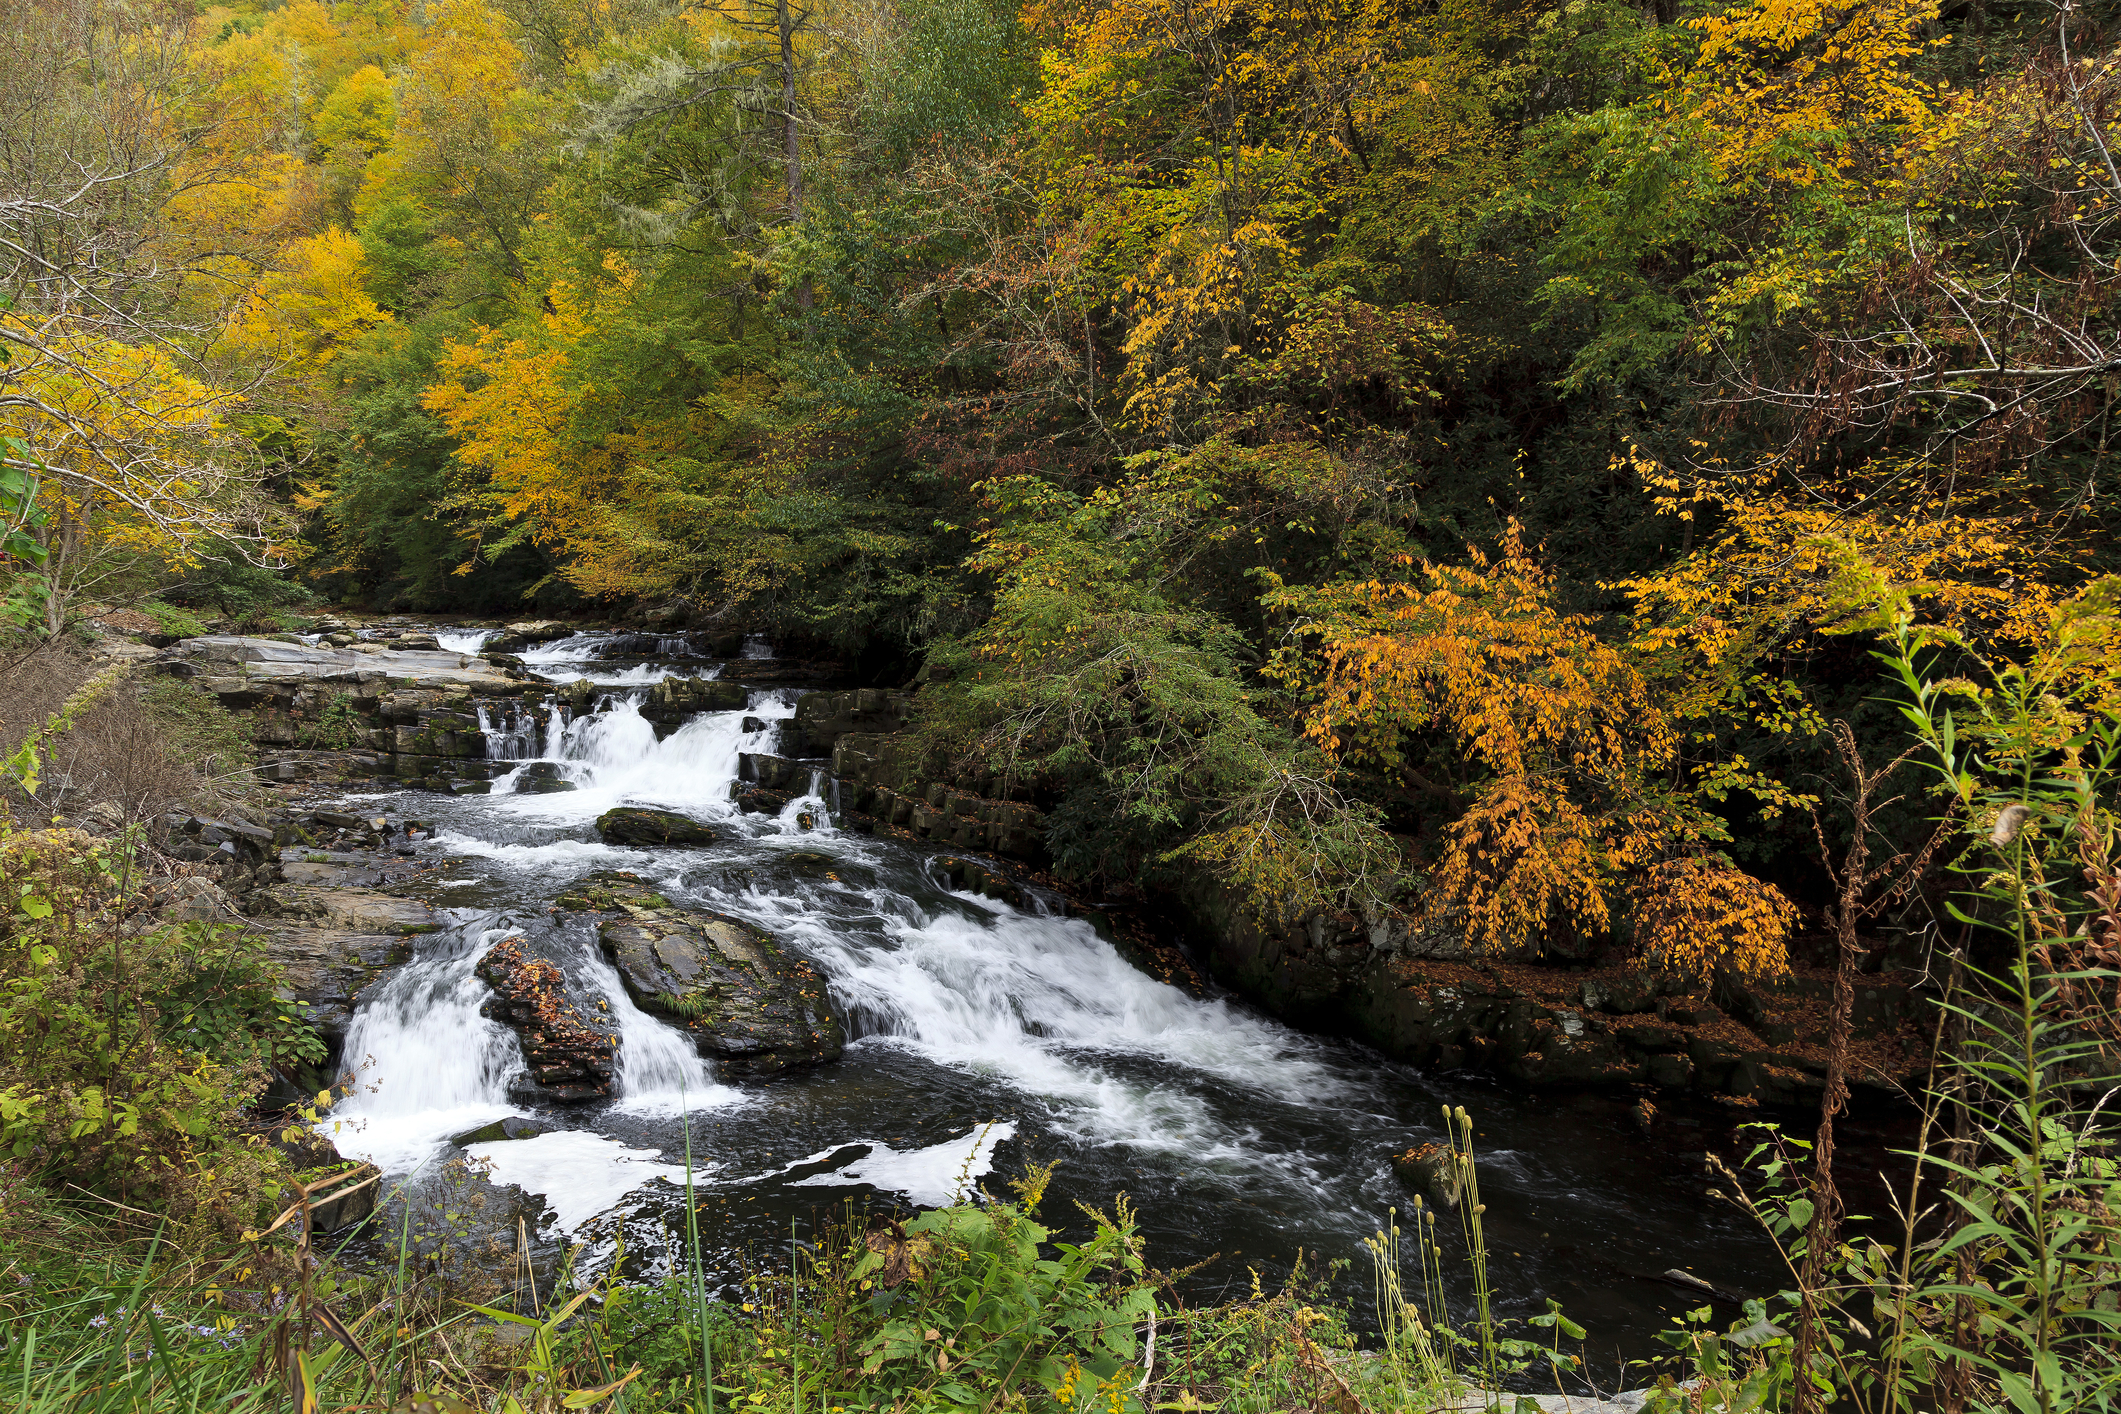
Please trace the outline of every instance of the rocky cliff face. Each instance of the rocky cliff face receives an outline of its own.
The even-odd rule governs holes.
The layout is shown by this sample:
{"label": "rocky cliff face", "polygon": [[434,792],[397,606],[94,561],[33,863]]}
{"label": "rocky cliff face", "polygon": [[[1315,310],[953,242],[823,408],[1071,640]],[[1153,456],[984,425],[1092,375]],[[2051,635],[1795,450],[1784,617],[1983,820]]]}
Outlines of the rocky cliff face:
{"label": "rocky cliff face", "polygon": [[479,657],[426,649],[312,647],[259,638],[215,636],[183,640],[156,661],[159,670],[188,680],[229,709],[244,714],[260,752],[259,774],[267,781],[285,784],[385,777],[410,785],[460,793],[480,791],[514,764],[491,762],[477,712],[508,714],[528,699],[544,699],[557,691]]}

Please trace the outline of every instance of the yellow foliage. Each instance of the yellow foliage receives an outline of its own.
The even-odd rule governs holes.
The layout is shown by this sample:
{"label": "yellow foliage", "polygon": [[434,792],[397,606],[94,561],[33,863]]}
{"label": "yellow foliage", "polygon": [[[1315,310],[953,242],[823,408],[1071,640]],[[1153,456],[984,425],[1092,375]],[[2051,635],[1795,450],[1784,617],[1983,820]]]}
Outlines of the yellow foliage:
{"label": "yellow foliage", "polygon": [[356,70],[334,89],[319,106],[314,119],[316,140],[336,161],[361,163],[383,149],[391,138],[397,112],[392,84],[381,68],[371,64]]}
{"label": "yellow foliage", "polygon": [[1315,646],[1305,658],[1281,660],[1280,675],[1307,687],[1313,700],[1305,730],[1329,757],[1415,776],[1407,752],[1414,734],[1436,732],[1479,777],[1462,814],[1447,828],[1433,881],[1438,903],[1458,910],[1475,945],[1512,950],[1535,945],[1557,925],[1598,932],[1610,927],[1613,882],[1714,831],[1713,822],[1656,782],[1676,760],[1679,736],[1670,717],[1627,655],[1597,637],[1592,619],[1555,608],[1551,576],[1527,553],[1513,527],[1496,560],[1475,552],[1468,566],[1424,565],[1419,582],[1368,582],[1275,592],[1266,602],[1305,615],[1299,629]]}
{"label": "yellow foliage", "polygon": [[[1731,686],[1724,671],[1745,672],[1761,652],[1819,633],[1840,631],[1873,601],[1877,581],[1922,604],[1927,621],[1977,640],[2026,641],[2043,630],[2054,596],[2040,576],[2056,542],[2023,516],[1958,513],[1925,496],[1873,502],[1870,510],[1785,493],[1772,476],[1733,476],[1720,480],[1671,470],[1636,451],[1623,459],[1655,493],[1659,510],[1684,521],[1710,520],[1717,526],[1713,539],[1662,573],[1621,582],[1637,604],[1637,648],[1680,691],[1688,710],[1705,709]],[[1915,480],[1901,468],[1870,469],[1848,479],[1859,493],[1864,478]]]}
{"label": "yellow foliage", "polygon": [[283,254],[283,268],[261,278],[236,316],[231,332],[236,348],[288,363],[295,375],[315,379],[337,355],[341,348],[375,325],[389,321],[392,316],[376,304],[363,283],[365,257],[358,240],[334,225],[317,236],[292,243]]}
{"label": "yellow foliage", "polygon": [[1795,907],[1779,890],[1736,869],[1716,855],[1685,855],[1666,860],[1649,869],[1633,888],[1637,945],[1663,969],[1699,978],[1709,977],[1722,965],[1746,977],[1779,975],[1788,971],[1787,934],[1797,918]]}
{"label": "yellow foliage", "polygon": [[1694,65],[1678,82],[1675,102],[1713,136],[1710,152],[1726,179],[1808,186],[1852,173],[1866,161],[1865,133],[1918,129],[1931,120],[1937,90],[1911,74],[1907,61],[1944,42],[1925,33],[1937,18],[1937,0],[1753,0],[1721,14],[1689,21],[1702,37]]}
{"label": "yellow foliage", "polygon": [[6,406],[0,408],[0,433],[21,438],[45,466],[40,492],[56,547],[54,573],[74,584],[92,572],[84,557],[112,552],[149,556],[171,564],[191,564],[200,541],[232,529],[245,510],[222,420],[240,399],[182,371],[163,347],[126,345],[67,323],[33,328],[17,316],[0,313],[25,345],[33,340],[42,347],[36,356],[15,352]]}
{"label": "yellow foliage", "polygon": [[566,544],[582,527],[596,523],[620,485],[611,456],[600,449],[579,449],[569,437],[569,422],[591,389],[572,375],[570,356],[588,334],[590,313],[567,286],[552,289],[547,311],[506,331],[479,326],[474,343],[448,343],[437,368],[438,378],[421,399],[458,439],[457,460],[486,474],[486,501],[501,520],[527,522],[535,539],[548,544]]}

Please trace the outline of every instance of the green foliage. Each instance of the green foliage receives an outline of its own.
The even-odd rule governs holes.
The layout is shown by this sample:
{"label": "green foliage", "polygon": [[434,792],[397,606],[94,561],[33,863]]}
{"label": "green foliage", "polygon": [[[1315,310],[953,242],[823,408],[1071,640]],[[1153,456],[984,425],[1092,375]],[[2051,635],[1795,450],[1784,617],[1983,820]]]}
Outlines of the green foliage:
{"label": "green foliage", "polygon": [[205,623],[185,608],[157,600],[150,600],[140,606],[141,610],[156,621],[161,633],[172,637],[185,638],[204,636],[210,631]]}
{"label": "green foliage", "polygon": [[341,750],[353,745],[360,737],[363,727],[360,715],[354,708],[352,694],[342,692],[333,694],[323,711],[314,721],[303,725],[299,734],[302,745],[314,749]]}
{"label": "green foliage", "polygon": [[140,703],[151,715],[171,756],[194,766],[210,780],[226,780],[246,770],[255,759],[255,749],[242,722],[213,697],[181,679],[157,675],[139,689]]}
{"label": "green foliage", "polygon": [[[48,559],[48,549],[35,533],[48,517],[40,502],[39,466],[26,443],[15,436],[0,436],[0,577],[0,627],[19,629],[41,622],[51,588],[42,571]],[[7,351],[0,347],[0,368],[8,361]],[[0,314],[6,310],[6,302],[0,299]]]}
{"label": "green foliage", "polygon": [[[1890,1225],[1857,1218],[1844,1230],[1821,1205],[1840,1203],[1831,1172],[1810,1147],[1772,1130],[1747,1161],[1751,1190],[1737,1193],[1786,1256],[1798,1286],[1777,1296],[1778,1318],[1756,1301],[1729,1331],[1714,1332],[1705,1310],[1688,1314],[1666,1338],[1708,1390],[1672,1391],[1657,1404],[1675,1412],[1706,1398],[1730,1408],[1816,1407],[1832,1400],[1883,1413],[1928,1405],[2016,1414],[2113,1408],[2121,1389],[2121,1162],[2110,1116],[2121,1030],[2121,851],[2117,851],[2117,785],[2121,785],[2121,676],[2115,655],[2115,584],[2105,581],[2060,608],[2025,661],[1985,663],[1978,677],[1934,678],[1935,647],[1964,645],[1957,635],[1916,628],[1902,603],[1888,603],[1886,665],[1901,691],[1899,706],[1946,809],[1959,885],[1950,906],[1970,942],[1954,954],[1941,1001],[1939,1069],[1925,1102],[1913,1178]],[[1813,1324],[1810,1365],[1799,1368],[1807,1322]]]}
{"label": "green foliage", "polygon": [[220,1170],[242,1171],[241,1152],[258,1141],[244,1136],[236,1111],[261,1088],[272,1069],[322,1060],[322,1042],[277,996],[278,980],[254,935],[193,922],[139,931],[123,926],[124,911],[140,864],[137,839],[100,840],[73,830],[11,834],[0,840],[0,892],[11,914],[0,925],[0,1147],[13,1159],[197,1221],[208,1207],[239,1225],[253,1220],[260,1193],[224,1190]]}
{"label": "green foliage", "polygon": [[197,566],[186,575],[181,585],[166,592],[188,606],[211,606],[227,619],[246,621],[264,615],[275,620],[277,610],[313,602],[316,594],[279,571],[253,563],[238,547],[223,543],[204,547]]}
{"label": "green foliage", "polygon": [[[909,1262],[927,1269],[895,1287],[890,1280],[895,1251],[868,1250],[858,1259],[849,1279],[871,1288],[870,1313],[882,1326],[857,1347],[870,1397],[897,1400],[918,1392],[920,1402],[974,1403],[976,1390],[1036,1381],[1060,1398],[1086,1376],[1108,1384],[1137,1356],[1136,1328],[1152,1308],[1131,1213],[1122,1205],[1114,1219],[1096,1216],[1094,1237],[1082,1244],[1053,1241],[1054,1234],[1009,1203],[930,1210],[903,1227]],[[1055,1257],[1042,1257],[1041,1246],[1050,1242]],[[929,1333],[945,1328],[951,1333],[939,1339]]]}

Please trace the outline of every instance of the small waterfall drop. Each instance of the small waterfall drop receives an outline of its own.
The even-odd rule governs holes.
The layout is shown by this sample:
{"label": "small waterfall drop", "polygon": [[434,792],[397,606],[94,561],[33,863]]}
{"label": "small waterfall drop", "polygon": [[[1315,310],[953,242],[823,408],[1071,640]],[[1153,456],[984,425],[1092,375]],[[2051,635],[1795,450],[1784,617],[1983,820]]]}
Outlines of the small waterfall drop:
{"label": "small waterfall drop", "polygon": [[[634,803],[727,813],[740,752],[768,750],[778,723],[793,714],[793,694],[784,690],[761,691],[744,709],[697,714],[659,741],[654,724],[640,714],[648,694],[640,689],[612,693],[593,711],[574,717],[557,705],[548,716],[539,760],[552,763],[562,778],[577,786],[563,807],[556,796],[543,799],[541,808],[593,814],[617,804]],[[493,784],[496,796],[512,793],[521,767]],[[746,732],[743,723],[748,716],[764,723],[762,730]],[[823,803],[807,796],[821,814]]]}
{"label": "small waterfall drop", "polygon": [[513,1112],[508,1100],[508,1080],[524,1063],[515,1035],[480,1011],[493,994],[473,970],[484,952],[514,930],[486,927],[473,932],[451,931],[423,936],[413,959],[388,977],[355,1014],[344,1049],[345,1065],[356,1072],[353,1091],[322,1123],[344,1152],[369,1159],[386,1168],[401,1168],[427,1154],[439,1140]]}
{"label": "small waterfall drop", "polygon": [[495,630],[462,630],[458,631],[436,631],[435,639],[442,650],[470,656],[478,654],[486,641],[494,636]]}
{"label": "small waterfall drop", "polygon": [[538,729],[536,720],[528,708],[512,705],[499,709],[502,714],[499,721],[494,720],[487,706],[481,704],[476,707],[477,723],[486,743],[486,759],[492,761],[518,761],[531,758],[535,754]]}

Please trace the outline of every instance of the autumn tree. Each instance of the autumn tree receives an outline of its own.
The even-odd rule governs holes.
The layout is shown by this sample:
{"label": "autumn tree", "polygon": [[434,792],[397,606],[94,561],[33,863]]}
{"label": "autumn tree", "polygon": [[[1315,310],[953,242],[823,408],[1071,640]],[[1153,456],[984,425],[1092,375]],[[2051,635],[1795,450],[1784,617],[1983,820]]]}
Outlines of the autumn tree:
{"label": "autumn tree", "polygon": [[1493,558],[1475,549],[1464,566],[1423,564],[1418,578],[1340,581],[1317,589],[1282,589],[1267,604],[1290,615],[1292,640],[1275,670],[1309,699],[1304,731],[1331,759],[1377,770],[1395,789],[1422,794],[1438,823],[1427,906],[1457,915],[1475,947],[1534,952],[1555,941],[1610,933],[1632,907],[1651,955],[1674,970],[1705,974],[1724,964],[1743,972],[1780,971],[1793,911],[1777,890],[1747,877],[1713,852],[1729,835],[1679,772],[1683,727],[1624,648],[1605,641],[1592,617],[1559,610],[1552,578],[1512,533]]}
{"label": "autumn tree", "polygon": [[[115,18],[97,7],[15,6],[0,12],[6,35],[0,119],[0,433],[9,472],[36,478],[42,510],[32,531],[42,543],[48,586],[42,627],[55,634],[83,593],[116,588],[137,592],[204,553],[271,558],[274,520],[258,496],[249,451],[228,423],[238,395],[208,363],[228,275],[259,249],[204,248],[182,216],[270,173],[241,137],[256,130],[257,108],[244,94],[231,95],[191,61],[189,28],[178,20]],[[73,57],[85,49],[105,66],[102,82],[87,83]]]}

